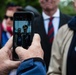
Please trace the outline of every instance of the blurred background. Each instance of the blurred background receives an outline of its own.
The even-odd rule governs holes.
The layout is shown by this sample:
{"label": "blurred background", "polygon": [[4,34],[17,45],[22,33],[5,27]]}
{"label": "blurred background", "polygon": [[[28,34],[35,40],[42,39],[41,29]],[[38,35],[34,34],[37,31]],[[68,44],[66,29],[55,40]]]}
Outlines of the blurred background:
{"label": "blurred background", "polygon": [[[5,8],[8,2],[13,2],[23,7],[23,8],[27,6],[28,5],[30,5],[34,7],[41,13],[41,10],[38,0],[0,0],[0,21],[2,21],[5,11]],[[72,3],[72,0],[61,0],[60,3],[59,7],[61,10],[63,12],[70,15],[74,16],[76,13],[74,11]]]}

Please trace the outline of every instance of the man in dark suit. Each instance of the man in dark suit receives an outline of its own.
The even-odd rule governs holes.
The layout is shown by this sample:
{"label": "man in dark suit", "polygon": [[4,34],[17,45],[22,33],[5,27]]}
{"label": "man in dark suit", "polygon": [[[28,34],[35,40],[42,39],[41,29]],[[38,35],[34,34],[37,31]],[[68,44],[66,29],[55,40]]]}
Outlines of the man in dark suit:
{"label": "man in dark suit", "polygon": [[48,34],[48,30],[49,18],[52,17],[53,17],[52,23],[54,27],[54,36],[55,36],[57,32],[60,27],[68,22],[71,18],[71,17],[61,13],[58,7],[60,0],[39,0],[40,4],[42,8],[42,15],[36,18],[35,18],[34,22],[32,36],[34,33],[38,33],[40,35],[41,39],[41,44],[44,51],[44,62],[45,60],[47,71],[48,69],[49,64],[51,53],[51,48],[52,44],[49,43],[49,39],[47,35]]}

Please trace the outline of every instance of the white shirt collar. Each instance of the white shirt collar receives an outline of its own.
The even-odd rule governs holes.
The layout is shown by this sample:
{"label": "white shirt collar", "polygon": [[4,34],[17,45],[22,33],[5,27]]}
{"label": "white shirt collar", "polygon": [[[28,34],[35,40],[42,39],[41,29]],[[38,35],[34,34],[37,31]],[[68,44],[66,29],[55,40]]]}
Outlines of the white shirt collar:
{"label": "white shirt collar", "polygon": [[[60,17],[60,12],[58,8],[57,10],[54,14],[53,17]],[[51,18],[49,17],[51,16],[46,15],[43,11],[42,14],[44,20]]]}

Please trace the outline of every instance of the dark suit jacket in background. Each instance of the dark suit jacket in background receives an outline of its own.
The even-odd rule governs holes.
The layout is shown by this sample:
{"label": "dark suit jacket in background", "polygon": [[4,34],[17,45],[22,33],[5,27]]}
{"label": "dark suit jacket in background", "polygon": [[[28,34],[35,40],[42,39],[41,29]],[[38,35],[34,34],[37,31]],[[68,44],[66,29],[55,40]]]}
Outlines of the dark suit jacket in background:
{"label": "dark suit jacket in background", "polygon": [[[49,42],[48,37],[45,31],[43,17],[42,16],[38,16],[40,17],[35,18],[33,26],[33,30],[32,35],[34,35],[34,33],[38,33],[40,35],[41,39],[41,45],[44,51],[44,62],[45,60],[47,71],[48,69],[48,68],[50,60],[51,50],[51,46]],[[59,28],[63,25],[67,23],[71,18],[71,17],[64,14],[60,13],[60,19]]]}

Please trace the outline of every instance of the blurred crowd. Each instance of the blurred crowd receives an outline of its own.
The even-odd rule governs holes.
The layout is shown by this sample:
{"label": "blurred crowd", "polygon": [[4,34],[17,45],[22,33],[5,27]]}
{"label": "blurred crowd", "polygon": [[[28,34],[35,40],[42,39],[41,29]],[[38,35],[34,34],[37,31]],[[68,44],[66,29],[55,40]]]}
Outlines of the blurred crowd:
{"label": "blurred crowd", "polygon": [[[60,0],[39,0],[40,5],[42,9],[42,13],[41,13],[35,8],[29,5],[24,8],[23,7],[11,2],[7,4],[5,11],[6,10],[3,20],[0,24],[0,46],[1,50],[6,48],[7,45],[8,47],[9,45],[8,50],[10,46],[11,49],[12,47],[12,43],[11,46],[8,44],[13,42],[9,41],[11,42],[7,41],[13,36],[13,21],[14,13],[19,12],[24,12],[28,11],[29,12],[33,12],[34,14],[33,22],[32,27],[31,35],[33,40],[30,47],[27,48],[29,49],[25,49],[22,47],[17,48],[16,51],[21,60],[21,61],[25,61],[19,66],[19,65],[16,67],[11,69],[8,74],[11,75],[21,75],[23,72],[23,75],[46,75],[48,72],[48,75],[76,75],[75,71],[76,69],[75,57],[76,45],[75,40],[76,42],[76,17],[65,14],[59,9],[59,6]],[[76,9],[76,0],[73,0],[73,4],[75,9]],[[23,53],[22,51],[18,52],[18,50],[23,50]],[[38,51],[38,55],[37,52],[35,51],[36,49]],[[32,62],[34,65],[31,66]],[[41,69],[38,67],[39,66],[41,66]],[[34,34],[37,34],[35,37]],[[19,61],[17,62],[19,62],[18,64],[21,62]],[[40,52],[39,52],[38,50],[40,50]],[[34,67],[36,67],[37,65],[37,68]],[[18,44],[20,44],[19,42]],[[36,56],[37,54],[37,58]],[[18,67],[18,69],[16,68]],[[24,45],[25,47],[25,44]],[[28,50],[30,51],[27,51]],[[24,53],[25,52],[27,53]]]}

